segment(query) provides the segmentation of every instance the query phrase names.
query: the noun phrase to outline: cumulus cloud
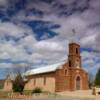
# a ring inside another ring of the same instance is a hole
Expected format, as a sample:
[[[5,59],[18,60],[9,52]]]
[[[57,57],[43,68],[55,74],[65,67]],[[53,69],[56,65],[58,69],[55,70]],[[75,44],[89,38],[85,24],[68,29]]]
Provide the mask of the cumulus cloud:
[[[25,27],[18,25],[17,25],[11,22],[0,22],[0,35],[8,35],[16,37],[19,36],[20,37],[24,35],[22,34],[29,33],[31,32],[31,30],[27,28],[29,27]]]
[[[8,0],[0,0],[0,6],[6,6],[8,4]]]
[[[49,3],[45,1],[37,0],[31,0],[27,1],[27,4],[24,4],[24,8],[18,9],[15,12],[12,16],[9,17],[10,21],[0,21],[0,56],[1,54],[0,59],[9,59],[17,61],[25,61],[29,63],[32,63],[32,66],[38,64],[47,63],[45,64],[50,64],[61,61],[67,59],[68,51],[68,44],[71,40],[72,36],[72,29],[75,29],[76,33],[75,40],[76,40],[80,43],[82,48],[90,48],[91,50],[100,51],[100,33],[99,27],[100,13],[100,6],[99,8],[100,3],[99,0],[93,1],[95,0],[82,0],[84,1],[78,0],[67,0],[52,0]],[[36,40],[35,35],[35,30],[33,29],[34,25],[32,27],[28,26],[28,24],[22,22],[28,21],[27,22],[37,21],[50,22],[58,25],[61,27],[54,29],[50,29],[58,34],[56,36],[49,39],[45,39],[49,37],[48,36],[47,32],[40,38],[44,39],[40,41]],[[87,68],[91,68],[91,64],[93,65],[92,66],[96,67],[95,64],[99,64],[99,62],[97,62],[99,58],[99,54],[94,52],[82,51],[81,56],[82,54],[83,65],[89,67]],[[0,5],[7,5],[9,1],[5,0],[0,0]],[[16,0],[16,2],[13,1],[13,5],[12,8],[15,9],[14,3],[18,2],[20,0]],[[7,8],[11,9],[11,5]],[[11,66],[13,65],[8,65]]]
[[[58,51],[63,50],[62,46],[60,45],[58,44],[60,43],[54,42],[50,41],[52,42],[46,41],[42,41],[40,42],[39,42],[36,44],[35,45],[36,48],[39,49],[44,49],[45,51],[45,48],[48,52],[49,50],[52,51]]]

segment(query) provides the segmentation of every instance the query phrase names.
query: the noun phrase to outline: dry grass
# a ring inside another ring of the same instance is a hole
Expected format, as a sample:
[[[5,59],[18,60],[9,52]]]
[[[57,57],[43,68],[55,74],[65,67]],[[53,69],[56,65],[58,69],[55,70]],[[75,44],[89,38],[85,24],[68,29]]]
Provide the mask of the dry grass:
[[[27,91],[29,95],[28,96],[26,92],[26,95],[22,96],[8,97],[8,94],[11,94],[11,92],[8,92],[0,91],[0,100],[100,100],[100,99],[97,95],[97,97],[94,96],[94,97],[89,96],[91,97],[87,96],[84,96],[87,94],[84,94],[84,90],[82,93],[82,91],[80,92],[79,91],[77,95],[77,91],[75,94],[74,92],[72,93],[73,92],[69,92],[69,94],[65,94],[67,93],[66,91],[64,95],[64,93],[57,94],[53,93],[45,94],[37,94],[39,95],[33,94],[35,95],[30,94],[30,91]],[[72,95],[73,93],[76,95]],[[80,93],[81,95],[79,96]]]

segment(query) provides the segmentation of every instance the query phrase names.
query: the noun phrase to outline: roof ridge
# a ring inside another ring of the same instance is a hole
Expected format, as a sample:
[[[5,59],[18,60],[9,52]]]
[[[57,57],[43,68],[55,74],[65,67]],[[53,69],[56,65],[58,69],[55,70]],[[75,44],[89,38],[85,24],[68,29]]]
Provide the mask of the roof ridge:
[[[64,64],[66,62],[62,61],[64,62],[61,62],[49,65],[41,67],[40,67],[33,69],[27,71],[26,74],[31,75],[29,74],[33,75],[31,74],[37,74],[49,72],[55,71],[59,66]]]

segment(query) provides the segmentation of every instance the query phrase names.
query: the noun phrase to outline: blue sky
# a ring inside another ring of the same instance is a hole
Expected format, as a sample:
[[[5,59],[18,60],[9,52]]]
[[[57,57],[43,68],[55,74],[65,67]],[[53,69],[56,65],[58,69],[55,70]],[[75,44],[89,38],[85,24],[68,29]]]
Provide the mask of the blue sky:
[[[44,65],[60,62],[67,59],[68,51],[68,43],[71,41],[72,37],[72,29],[75,29],[76,33],[76,36],[74,36],[74,40],[78,42],[81,46],[82,66],[84,66],[84,69],[93,74],[95,74],[100,66],[100,0],[0,0],[0,78],[3,78],[9,73],[13,71],[11,70],[17,67],[23,68],[25,66],[31,66],[32,68],[39,67],[43,66]]]

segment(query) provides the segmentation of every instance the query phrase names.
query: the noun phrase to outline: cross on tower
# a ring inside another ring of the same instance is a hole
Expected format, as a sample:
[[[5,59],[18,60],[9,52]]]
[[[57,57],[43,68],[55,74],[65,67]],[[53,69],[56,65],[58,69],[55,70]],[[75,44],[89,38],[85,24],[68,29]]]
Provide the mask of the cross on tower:
[[[71,40],[71,42],[75,42],[76,34],[76,33],[75,29],[72,29]]]
[[[72,29],[73,35],[76,35],[76,33],[75,29]]]

